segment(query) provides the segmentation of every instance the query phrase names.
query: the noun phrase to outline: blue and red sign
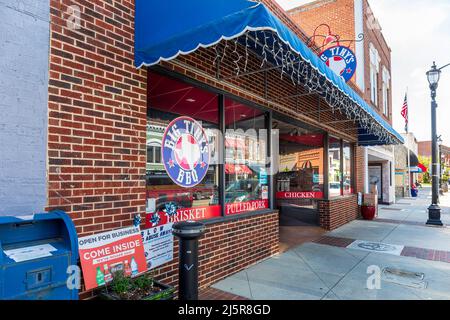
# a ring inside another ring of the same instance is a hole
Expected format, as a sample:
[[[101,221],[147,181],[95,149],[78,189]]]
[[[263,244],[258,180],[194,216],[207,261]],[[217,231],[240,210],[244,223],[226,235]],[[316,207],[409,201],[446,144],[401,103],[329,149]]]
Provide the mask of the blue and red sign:
[[[166,171],[173,182],[182,187],[187,188],[191,188],[199,184],[205,177],[208,171],[210,160],[210,150],[207,136],[201,125],[196,121],[189,117],[179,117],[172,121],[166,129],[162,141],[162,158]]]
[[[350,48],[343,46],[336,46],[329,48],[320,54],[320,59],[326,63],[329,68],[333,70],[336,74],[340,76],[347,82],[352,78],[356,71],[357,63],[356,56]]]

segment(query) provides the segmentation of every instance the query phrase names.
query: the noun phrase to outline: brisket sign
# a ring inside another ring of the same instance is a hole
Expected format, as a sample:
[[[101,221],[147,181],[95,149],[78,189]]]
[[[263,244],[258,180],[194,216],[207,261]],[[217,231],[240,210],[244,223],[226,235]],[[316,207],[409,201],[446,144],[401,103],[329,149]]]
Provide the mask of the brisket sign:
[[[211,219],[212,218],[221,217],[221,205],[212,205],[213,206],[177,209],[175,208],[173,209],[167,208],[161,211],[154,213],[150,213],[146,215],[146,228],[150,228],[162,225],[169,223],[173,223],[190,220],[196,221],[201,220]]]

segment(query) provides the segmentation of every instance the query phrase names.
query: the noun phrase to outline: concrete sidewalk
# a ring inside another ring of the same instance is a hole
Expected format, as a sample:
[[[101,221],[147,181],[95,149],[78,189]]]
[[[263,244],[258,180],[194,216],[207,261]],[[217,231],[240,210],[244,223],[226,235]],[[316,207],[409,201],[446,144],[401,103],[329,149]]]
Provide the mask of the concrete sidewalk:
[[[450,227],[430,227],[425,225],[427,218],[427,208],[430,202],[430,189],[422,189],[418,199],[403,199],[393,206],[381,206],[377,221],[368,221],[358,220],[327,234],[317,242],[310,242],[264,261],[215,284],[214,288],[251,299],[286,300],[303,300],[338,299],[353,300],[365,299],[373,300],[402,299],[400,300],[450,299]],[[443,223],[450,223],[450,193],[441,199]],[[376,279],[380,279],[380,287],[376,289],[367,288],[377,284]]]

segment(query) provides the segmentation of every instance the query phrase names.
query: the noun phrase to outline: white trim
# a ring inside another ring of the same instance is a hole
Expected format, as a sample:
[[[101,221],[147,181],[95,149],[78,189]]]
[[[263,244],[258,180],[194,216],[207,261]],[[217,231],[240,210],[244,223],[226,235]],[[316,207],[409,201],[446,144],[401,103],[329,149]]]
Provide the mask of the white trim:
[[[360,88],[362,92],[365,92],[365,53],[364,55],[365,49],[365,40],[355,43],[355,52],[356,58],[358,62],[356,72],[356,85]],[[355,35],[364,34],[364,27],[363,0],[354,0],[355,30]]]
[[[370,84],[371,102],[375,104],[378,108],[379,103],[378,94],[379,89],[378,86],[378,76],[380,69],[380,63],[381,59],[377,50],[372,43],[369,44],[370,60]]]
[[[383,64],[382,69],[382,86],[383,106],[383,113],[388,117],[389,117],[390,107],[388,90],[390,90],[390,76],[389,71]]]
[[[149,139],[147,142],[147,147],[162,147],[162,141],[157,139]]]
[[[380,67],[381,58],[378,52],[378,51],[372,43],[369,44],[370,58],[370,62],[376,69],[376,70],[378,74],[380,70],[379,65]]]
[[[369,187],[369,179],[368,160],[368,147],[364,147],[364,162],[363,160],[364,166],[364,189],[366,194],[370,192]]]

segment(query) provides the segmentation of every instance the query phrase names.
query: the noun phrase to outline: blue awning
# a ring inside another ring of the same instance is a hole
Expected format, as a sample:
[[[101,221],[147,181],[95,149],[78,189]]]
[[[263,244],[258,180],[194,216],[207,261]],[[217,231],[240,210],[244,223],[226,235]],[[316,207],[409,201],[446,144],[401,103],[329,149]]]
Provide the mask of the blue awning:
[[[150,66],[174,59],[181,54],[189,54],[202,47],[206,48],[216,45],[224,40],[238,39],[240,44],[250,47],[247,39],[243,40],[243,36],[253,32],[252,40],[263,45],[252,47],[252,51],[258,54],[272,64],[286,64],[293,80],[295,75],[312,92],[318,92],[331,106],[359,124],[359,145],[376,145],[404,143],[403,138],[352,89],[337,75],[288,28],[263,4],[257,1],[243,0],[181,0],[161,1],[135,0],[136,17],[135,24],[135,63],[137,67]],[[269,47],[277,45],[285,51],[292,52],[298,60],[287,62],[281,57],[281,63],[278,55],[268,56]]]

